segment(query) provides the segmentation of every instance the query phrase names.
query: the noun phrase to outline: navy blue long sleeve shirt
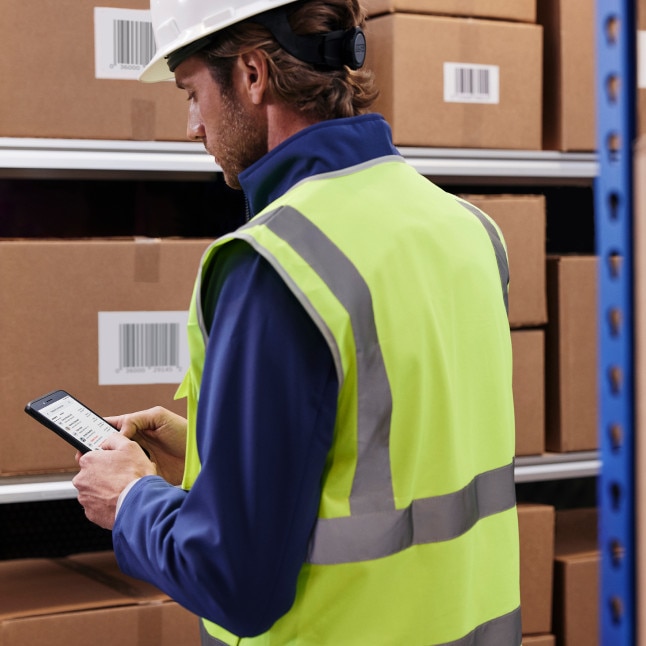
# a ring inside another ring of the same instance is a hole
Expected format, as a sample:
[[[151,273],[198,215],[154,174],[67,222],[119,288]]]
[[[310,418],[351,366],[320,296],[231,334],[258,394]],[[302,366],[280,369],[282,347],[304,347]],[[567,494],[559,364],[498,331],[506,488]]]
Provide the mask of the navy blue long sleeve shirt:
[[[297,576],[305,558],[309,537],[317,515],[325,460],[332,443],[338,384],[331,353],[318,329],[279,276],[268,263],[241,240],[226,244],[210,269],[203,298],[206,315],[211,321],[197,417],[197,440],[202,469],[189,493],[171,485],[152,475],[138,480],[123,500],[113,531],[113,543],[121,570],[156,585],[188,609],[240,636],[251,636],[265,631],[292,606]],[[391,142],[389,126],[378,114],[323,122],[294,135],[240,175],[240,180],[253,215],[302,179],[364,163],[374,158],[398,154]]]

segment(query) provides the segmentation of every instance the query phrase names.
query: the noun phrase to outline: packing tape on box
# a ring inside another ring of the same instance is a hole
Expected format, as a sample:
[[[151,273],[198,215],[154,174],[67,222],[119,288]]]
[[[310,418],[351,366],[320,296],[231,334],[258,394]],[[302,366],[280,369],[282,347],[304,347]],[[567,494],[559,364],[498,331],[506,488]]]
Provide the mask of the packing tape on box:
[[[160,279],[161,251],[161,242],[159,238],[153,238],[135,237],[134,282],[157,283]]]
[[[137,99],[133,99],[130,105],[131,127],[133,140],[148,141],[155,139],[156,107],[153,101]]]
[[[107,587],[123,595],[134,599],[147,597],[150,592],[144,592],[123,579],[111,575],[101,570],[77,561],[65,558],[56,558],[50,560],[61,567],[71,570]]]

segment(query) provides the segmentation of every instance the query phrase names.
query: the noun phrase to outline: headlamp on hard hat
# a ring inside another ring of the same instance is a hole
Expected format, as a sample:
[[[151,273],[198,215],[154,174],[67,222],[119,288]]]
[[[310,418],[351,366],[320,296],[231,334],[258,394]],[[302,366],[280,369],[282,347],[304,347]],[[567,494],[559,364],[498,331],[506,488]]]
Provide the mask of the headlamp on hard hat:
[[[297,59],[315,66],[330,69],[340,69],[347,66],[355,70],[361,68],[365,60],[366,50],[366,41],[364,31],[359,27],[355,27],[345,30],[336,30],[328,33],[318,34],[301,35],[294,33],[288,21],[285,6],[254,16],[250,20],[262,25],[268,29],[282,48]]]

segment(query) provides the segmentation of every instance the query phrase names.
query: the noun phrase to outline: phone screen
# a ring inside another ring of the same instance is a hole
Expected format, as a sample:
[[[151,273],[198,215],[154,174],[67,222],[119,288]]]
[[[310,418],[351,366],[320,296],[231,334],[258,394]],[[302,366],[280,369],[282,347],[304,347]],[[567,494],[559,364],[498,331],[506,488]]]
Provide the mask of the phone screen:
[[[77,440],[90,450],[97,450],[110,433],[115,432],[115,428],[68,394],[64,394],[61,398],[46,404],[38,411],[56,426]]]

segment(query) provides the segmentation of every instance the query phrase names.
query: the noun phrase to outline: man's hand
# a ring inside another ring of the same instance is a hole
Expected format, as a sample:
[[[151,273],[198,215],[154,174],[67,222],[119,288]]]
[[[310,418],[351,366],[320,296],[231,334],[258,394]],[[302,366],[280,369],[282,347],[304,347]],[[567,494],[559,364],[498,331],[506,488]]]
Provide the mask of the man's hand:
[[[118,428],[124,436],[133,440],[142,446],[148,453],[157,470],[158,475],[160,475],[171,484],[176,485],[181,484],[184,470],[186,442],[186,419],[162,407],[155,407],[147,410],[115,417],[109,417],[105,419]]]
[[[103,442],[101,451],[91,451],[85,454],[77,453],[77,460],[80,470],[72,482],[78,491],[78,501],[84,509],[87,518],[98,525],[107,529],[112,529],[115,519],[117,502],[120,494],[132,481],[147,475],[156,475],[157,471],[154,464],[149,460],[137,444],[118,433],[113,433]]]

